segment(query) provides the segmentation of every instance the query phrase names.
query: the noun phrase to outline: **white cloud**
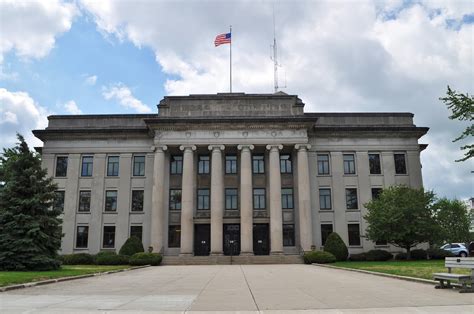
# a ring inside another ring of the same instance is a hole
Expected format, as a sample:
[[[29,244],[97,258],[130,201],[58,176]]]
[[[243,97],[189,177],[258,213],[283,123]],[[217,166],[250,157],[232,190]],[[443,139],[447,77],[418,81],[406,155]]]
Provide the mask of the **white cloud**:
[[[97,76],[95,75],[91,75],[93,76],[89,76],[85,78],[84,82],[86,85],[90,85],[91,86],[95,85],[97,81]]]
[[[82,114],[82,112],[78,107],[75,101],[73,100],[69,100],[63,105],[67,112],[71,114],[76,115]]]
[[[60,34],[68,31],[71,27],[74,16],[78,14],[78,10],[74,4],[55,0],[47,1],[31,0],[27,1],[3,0],[0,3],[0,10],[1,14],[0,25],[1,32],[0,41],[0,63],[2,63],[4,55],[13,50],[17,56],[24,58],[41,58],[47,55],[54,46],[56,38]]]
[[[119,83],[114,85],[110,85],[102,88],[102,93],[103,97],[107,100],[114,100],[118,101],[120,105],[126,108],[130,108],[139,113],[148,113],[152,111],[151,108],[144,104],[133,96],[132,92],[128,87],[121,83]]]

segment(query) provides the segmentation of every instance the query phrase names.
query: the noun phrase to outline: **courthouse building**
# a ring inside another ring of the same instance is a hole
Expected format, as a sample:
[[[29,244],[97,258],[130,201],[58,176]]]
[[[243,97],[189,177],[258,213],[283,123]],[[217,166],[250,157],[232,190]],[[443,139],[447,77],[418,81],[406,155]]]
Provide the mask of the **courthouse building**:
[[[292,255],[323,246],[328,235],[333,231],[339,233],[353,254],[375,248],[395,249],[382,242],[373,243],[365,238],[365,203],[376,197],[382,188],[397,184],[422,187],[420,153],[426,146],[417,142],[429,129],[415,126],[412,113],[304,113],[304,103],[296,96],[280,92],[275,94],[246,94],[242,93],[164,97],[159,104],[157,114],[99,115],[50,115],[48,128],[34,131],[35,136],[43,141],[42,163],[58,185],[58,206],[63,207],[63,226],[62,253],[85,252],[96,253],[102,250],[118,250],[130,235],[139,237],[145,246],[169,256],[214,255]]]

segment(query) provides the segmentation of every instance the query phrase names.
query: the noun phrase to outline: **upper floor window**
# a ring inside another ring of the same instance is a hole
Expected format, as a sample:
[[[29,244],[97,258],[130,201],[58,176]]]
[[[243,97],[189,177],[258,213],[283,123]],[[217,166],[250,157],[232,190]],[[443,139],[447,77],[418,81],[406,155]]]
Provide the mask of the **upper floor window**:
[[[181,189],[172,189],[170,190],[169,209],[172,210],[181,210]]]
[[[145,174],[145,156],[134,156],[133,171],[133,176],[144,176]]]
[[[117,156],[110,156],[108,157],[107,172],[107,176],[118,176],[119,174],[119,157]]]
[[[327,154],[319,154],[317,155],[318,169],[318,175],[328,175],[330,174],[329,159],[329,155]]]
[[[53,209],[56,210],[63,212],[64,210],[65,195],[65,191],[55,191],[55,199],[53,205]]]
[[[263,174],[265,171],[264,160],[264,156],[262,155],[253,155],[252,158],[252,169],[254,174]]]
[[[107,193],[106,194],[105,211],[108,212],[113,211],[114,213],[117,209],[117,191],[115,190],[109,190],[105,192]]]
[[[256,188],[254,189],[253,190],[253,208],[256,209],[264,209],[266,208],[265,201],[266,197],[265,196],[265,189],[261,188]]]
[[[81,212],[90,212],[91,193],[91,191],[80,191],[79,194],[79,207],[78,211]]]
[[[138,212],[139,212],[143,211],[144,205],[144,191],[142,190],[132,190],[132,204],[131,211]]]
[[[170,173],[173,174],[182,174],[183,164],[183,156],[171,156],[170,167]]]
[[[346,208],[349,209],[358,209],[358,205],[357,190],[356,188],[346,188]]]
[[[287,154],[284,154],[280,155],[280,172],[283,173],[292,173],[292,166],[291,155]]]
[[[294,208],[293,199],[293,189],[291,188],[284,188],[282,189],[281,190],[281,195],[282,209],[290,209]]]
[[[198,189],[197,193],[198,195],[198,205],[197,209],[200,210],[209,210],[210,206],[210,190],[208,189]]]
[[[58,156],[56,159],[56,169],[55,176],[58,177],[66,177],[67,175],[68,156]]]
[[[355,168],[355,158],[354,154],[344,154],[343,156],[344,170],[344,174],[354,174],[356,173]]]
[[[370,174],[381,174],[381,168],[380,155],[378,154],[371,154],[373,153],[369,154],[369,166]]]
[[[401,153],[397,153],[399,154],[394,154],[395,168],[395,173],[398,174],[407,174],[406,165],[405,154]]]
[[[225,189],[225,209],[228,210],[234,210],[238,209],[238,190],[234,188],[228,188],[230,189]]]
[[[82,159],[81,176],[86,177],[92,176],[93,168],[93,156],[83,156]]]
[[[319,189],[319,193],[320,207],[321,210],[329,210],[332,208],[331,201],[331,190],[326,188],[322,188],[324,189]]]
[[[206,155],[207,156],[199,156],[198,159],[198,173],[201,174],[209,174],[210,172],[210,156]]]
[[[237,156],[233,155],[226,155],[225,158],[226,165],[225,166],[225,173],[228,174],[237,174]]]

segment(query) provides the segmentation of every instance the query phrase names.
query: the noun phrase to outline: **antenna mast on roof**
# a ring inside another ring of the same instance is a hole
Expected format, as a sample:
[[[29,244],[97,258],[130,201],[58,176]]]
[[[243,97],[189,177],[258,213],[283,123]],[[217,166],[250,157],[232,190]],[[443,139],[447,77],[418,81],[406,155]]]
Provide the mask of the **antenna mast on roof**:
[[[274,33],[273,43],[274,44],[270,46],[273,48],[273,56],[269,58],[273,61],[274,65],[274,92],[277,93],[280,87],[278,81],[278,67],[281,66],[278,62],[278,52],[277,47],[276,32],[275,11],[275,4],[273,4],[273,35]],[[282,86],[282,88],[286,88],[286,86]]]

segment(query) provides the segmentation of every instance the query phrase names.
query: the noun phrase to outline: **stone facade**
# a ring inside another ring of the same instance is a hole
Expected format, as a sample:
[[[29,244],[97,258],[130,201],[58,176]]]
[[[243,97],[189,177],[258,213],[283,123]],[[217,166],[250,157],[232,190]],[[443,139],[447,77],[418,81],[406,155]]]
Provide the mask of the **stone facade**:
[[[314,246],[320,248],[329,231],[338,232],[353,254],[377,247],[394,250],[383,243],[373,243],[363,237],[366,226],[364,206],[381,188],[396,184],[404,184],[414,187],[422,187],[420,152],[427,146],[418,144],[418,140],[429,129],[414,126],[412,113],[303,113],[304,104],[298,97],[281,93],[274,94],[230,94],[175,96],[166,97],[158,104],[159,114],[137,115],[100,115],[50,116],[48,128],[33,133],[45,143],[42,149],[43,164],[58,185],[58,192],[64,199],[56,205],[64,207],[62,253],[97,252],[101,250],[118,250],[130,235],[140,236],[145,246],[168,255],[234,255],[297,254]]]

